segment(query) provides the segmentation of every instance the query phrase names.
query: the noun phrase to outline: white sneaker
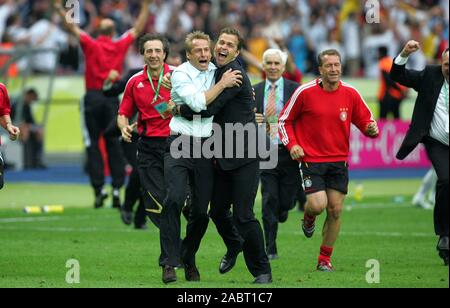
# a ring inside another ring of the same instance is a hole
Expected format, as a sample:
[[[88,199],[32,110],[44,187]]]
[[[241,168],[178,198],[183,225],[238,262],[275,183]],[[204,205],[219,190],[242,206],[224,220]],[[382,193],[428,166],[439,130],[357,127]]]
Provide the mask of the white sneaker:
[[[423,209],[432,209],[432,205],[430,203],[425,200],[426,199],[424,195],[420,194],[416,194],[413,198],[412,203],[413,205]]]

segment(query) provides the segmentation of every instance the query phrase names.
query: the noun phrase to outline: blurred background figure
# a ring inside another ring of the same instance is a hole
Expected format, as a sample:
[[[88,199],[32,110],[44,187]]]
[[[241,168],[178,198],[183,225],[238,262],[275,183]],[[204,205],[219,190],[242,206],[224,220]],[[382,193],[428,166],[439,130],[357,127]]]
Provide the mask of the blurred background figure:
[[[44,128],[36,122],[33,110],[33,104],[39,101],[39,97],[38,93],[33,87],[24,92],[23,97],[21,98],[16,97],[11,99],[11,106],[12,104],[11,114],[12,118],[17,122],[21,131],[20,140],[24,147],[24,169],[45,169],[47,168],[44,162]],[[22,99],[23,104],[19,109],[19,99]],[[16,113],[20,110],[20,113]]]
[[[405,87],[392,80],[389,74],[392,67],[393,62],[392,58],[388,56],[388,51],[387,47],[383,46],[378,48],[379,56],[379,62],[378,62],[380,73],[380,82],[378,95],[378,99],[380,111],[379,119],[387,119],[389,115],[392,115],[392,118],[397,120],[401,118],[400,109],[400,105],[403,100],[407,95],[409,89]]]

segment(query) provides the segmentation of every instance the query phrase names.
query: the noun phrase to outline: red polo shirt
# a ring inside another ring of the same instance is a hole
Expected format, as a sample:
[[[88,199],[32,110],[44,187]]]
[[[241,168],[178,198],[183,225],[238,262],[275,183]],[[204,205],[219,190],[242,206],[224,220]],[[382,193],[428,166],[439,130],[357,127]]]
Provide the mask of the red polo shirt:
[[[10,102],[7,90],[5,85],[1,83],[0,84],[0,116],[9,115],[10,113]]]
[[[171,96],[170,91],[162,86],[160,89],[160,97],[155,104],[152,104],[155,94],[147,75],[147,66],[145,66],[143,71],[140,72],[135,75],[128,81],[119,110],[119,114],[128,118],[132,118],[137,107],[139,115],[138,118],[138,132],[140,136],[153,137],[166,137],[170,136],[170,130],[169,125],[171,118],[163,119],[155,108],[154,106],[163,101],[168,102]],[[174,69],[165,63],[164,68],[164,75]],[[158,78],[152,78],[154,88],[157,89],[158,85]]]
[[[80,41],[81,47],[85,56],[85,74],[86,90],[102,90],[103,84],[111,70],[117,70],[121,75],[123,68],[125,59],[128,49],[134,41],[134,38],[130,32],[126,32],[121,38],[114,42],[110,37],[100,35],[97,39],[94,39],[86,33],[82,32],[80,36]]]

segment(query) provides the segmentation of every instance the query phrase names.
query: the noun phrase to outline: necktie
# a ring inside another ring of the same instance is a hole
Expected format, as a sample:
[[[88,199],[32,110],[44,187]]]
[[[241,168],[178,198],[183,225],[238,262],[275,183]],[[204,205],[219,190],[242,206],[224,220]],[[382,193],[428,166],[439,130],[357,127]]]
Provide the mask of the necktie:
[[[276,85],[272,84],[269,89],[268,99],[267,100],[265,113],[266,121],[266,129],[269,134],[272,140],[275,134],[274,129],[271,129],[271,125],[276,125],[276,123],[273,123],[276,116]]]

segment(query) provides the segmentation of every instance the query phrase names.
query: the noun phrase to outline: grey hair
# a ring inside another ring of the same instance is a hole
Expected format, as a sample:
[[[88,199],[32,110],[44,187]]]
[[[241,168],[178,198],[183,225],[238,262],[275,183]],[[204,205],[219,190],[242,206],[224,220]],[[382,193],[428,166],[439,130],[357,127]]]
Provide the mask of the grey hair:
[[[263,55],[263,63],[266,63],[267,58],[270,56],[276,55],[279,56],[283,65],[286,65],[288,57],[288,54],[279,49],[273,48],[265,51]]]

